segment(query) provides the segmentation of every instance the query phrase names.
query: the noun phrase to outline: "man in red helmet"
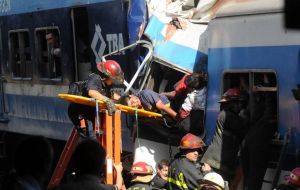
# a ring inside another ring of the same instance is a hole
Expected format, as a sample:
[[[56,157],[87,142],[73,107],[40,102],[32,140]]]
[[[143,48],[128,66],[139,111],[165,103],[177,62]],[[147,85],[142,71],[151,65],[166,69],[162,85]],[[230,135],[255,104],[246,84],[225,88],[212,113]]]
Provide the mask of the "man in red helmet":
[[[124,75],[122,70],[119,64],[112,60],[108,60],[97,64],[97,72],[90,74],[88,78],[85,82],[82,88],[82,95],[86,97],[93,98],[105,102],[109,115],[112,115],[116,109],[113,100],[117,100],[121,97],[113,91],[112,86],[114,84],[118,85],[119,84],[123,84],[124,79]],[[68,112],[70,118],[75,126],[79,126],[79,115],[83,116],[89,123],[94,123],[95,119],[95,108],[87,106],[81,104],[71,103],[69,107]]]
[[[287,176],[285,176],[286,183],[278,185],[275,189],[276,190],[296,190],[300,189],[300,167],[296,167],[298,168],[293,169],[291,173]]]
[[[243,126],[243,122],[242,118],[238,115],[241,109],[240,98],[240,90],[236,88],[231,88],[226,91],[221,98],[220,102],[221,111],[217,117],[216,128],[214,136],[211,143],[202,158],[201,162],[206,163],[212,167],[214,171],[220,174],[225,180],[230,182],[233,178],[235,174],[236,165],[237,161],[237,156],[239,149],[240,144],[246,132],[246,128]]]
[[[131,181],[133,185],[126,189],[131,190],[152,190],[150,183],[152,179],[153,169],[151,166],[144,162],[136,162],[138,163],[134,163],[132,167],[130,172],[132,175],[132,179]]]
[[[182,190],[197,189],[199,185],[197,181],[204,177],[203,172],[211,171],[208,165],[203,165],[200,169],[197,162],[199,155],[203,152],[203,148],[205,144],[202,139],[188,132],[181,140],[179,148],[180,152],[176,159],[171,163],[170,168],[170,172],[168,180],[169,184],[169,189],[174,190]]]

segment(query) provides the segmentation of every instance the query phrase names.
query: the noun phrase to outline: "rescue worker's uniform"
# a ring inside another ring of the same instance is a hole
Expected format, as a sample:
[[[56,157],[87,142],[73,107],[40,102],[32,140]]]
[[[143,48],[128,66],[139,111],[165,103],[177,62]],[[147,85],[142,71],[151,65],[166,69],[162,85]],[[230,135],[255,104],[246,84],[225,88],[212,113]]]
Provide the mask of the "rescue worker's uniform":
[[[202,158],[201,162],[209,164],[213,169],[222,175],[225,180],[230,181],[234,177],[235,171],[237,164],[237,156],[239,149],[240,144],[244,136],[246,128],[243,126],[243,122],[242,118],[238,116],[238,111],[234,112],[231,108],[225,108],[219,113],[217,120],[215,133],[212,141]],[[240,91],[237,89],[230,89],[224,94],[220,102],[221,103],[231,101],[239,101]],[[225,100],[224,96],[228,95],[228,91],[230,96]]]
[[[107,86],[103,81],[100,75],[96,74],[92,73],[94,74],[90,74],[85,85],[84,84],[83,92],[83,96],[91,98],[88,94],[89,89],[90,90],[96,90],[100,92],[103,95],[109,98],[112,98],[113,92],[111,86]],[[95,107],[93,107],[75,103],[70,103],[68,111],[69,116],[74,125],[78,126],[79,122],[78,115],[84,115],[85,119],[94,122],[95,118],[95,112],[96,114]]]
[[[151,166],[144,162],[138,162],[134,164],[133,165],[130,172],[133,176],[132,180],[131,181],[133,185],[126,189],[129,190],[150,190],[152,189],[150,183],[152,179],[153,170]]]
[[[153,189],[167,189],[167,181],[163,179],[157,174],[158,175],[155,175],[151,182],[151,185]]]
[[[242,163],[245,180],[245,187],[249,189],[261,189],[265,173],[268,167],[268,164],[271,147],[271,142],[274,135],[277,129],[276,103],[276,93],[272,92],[265,92],[264,98],[264,102],[258,102],[266,107],[261,110],[265,110],[264,111],[257,120],[253,122],[244,140],[241,152],[242,158]]]
[[[180,156],[173,161],[170,165],[170,172],[168,180],[169,184],[169,189],[174,190],[193,190],[198,189],[199,185],[197,181],[203,178],[204,176],[200,169],[197,165],[198,153],[197,155],[196,153],[197,157],[191,158],[188,156],[189,152],[193,152],[201,149],[205,145],[201,138],[198,137],[190,133],[186,134],[181,140],[180,145],[180,150],[181,156]]]
[[[90,90],[94,90],[98,92],[104,96],[102,101],[105,103],[109,114],[111,115],[114,110],[116,109],[114,104],[111,98],[113,97],[114,93],[112,86],[107,84],[106,85],[105,78],[108,78],[112,80],[113,84],[122,84],[124,80],[124,75],[122,70],[118,63],[111,60],[105,61],[107,62],[97,64],[98,72],[90,74],[87,80],[82,89],[82,95],[90,98],[89,93]],[[87,120],[88,126],[92,126],[95,121],[96,111],[95,107],[87,106],[80,104],[74,103],[70,103],[68,110],[68,114],[72,122],[75,126],[79,126],[80,122],[79,115],[83,116],[83,118]],[[89,130],[92,131],[92,127],[90,127]]]
[[[197,180],[202,179],[204,176],[200,170],[196,168],[196,163],[193,162],[189,160],[186,157],[182,156],[172,162],[170,168],[171,168],[170,173],[169,180],[168,178],[170,189],[175,190],[188,190],[188,189],[192,190],[197,189],[199,185],[198,184]]]

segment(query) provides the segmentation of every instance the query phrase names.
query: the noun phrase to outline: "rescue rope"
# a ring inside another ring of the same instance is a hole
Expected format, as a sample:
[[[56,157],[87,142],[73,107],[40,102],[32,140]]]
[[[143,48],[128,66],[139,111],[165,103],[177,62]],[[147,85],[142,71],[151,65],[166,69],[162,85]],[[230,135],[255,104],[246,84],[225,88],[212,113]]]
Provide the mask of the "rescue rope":
[[[135,113],[136,127],[136,136],[138,144],[139,150],[141,145],[140,144],[139,136],[139,132],[138,128],[139,130],[138,119],[138,108],[135,107]]]

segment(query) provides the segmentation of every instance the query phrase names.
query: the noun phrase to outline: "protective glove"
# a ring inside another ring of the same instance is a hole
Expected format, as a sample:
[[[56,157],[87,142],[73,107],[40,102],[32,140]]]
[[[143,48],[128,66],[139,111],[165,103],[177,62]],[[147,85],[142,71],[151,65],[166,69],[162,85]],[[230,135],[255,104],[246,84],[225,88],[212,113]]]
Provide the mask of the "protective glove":
[[[111,116],[116,110],[116,108],[114,102],[110,99],[106,99],[108,100],[105,100],[106,107],[108,111],[108,114]]]

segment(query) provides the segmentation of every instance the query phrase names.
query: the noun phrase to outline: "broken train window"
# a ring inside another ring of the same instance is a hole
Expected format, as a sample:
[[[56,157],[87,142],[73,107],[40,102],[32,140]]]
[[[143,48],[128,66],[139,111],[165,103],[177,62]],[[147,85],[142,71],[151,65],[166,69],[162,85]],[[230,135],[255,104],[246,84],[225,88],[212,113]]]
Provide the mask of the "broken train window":
[[[12,75],[13,79],[18,79],[22,80],[27,79],[31,80],[33,71],[32,62],[32,48],[30,43],[29,34],[28,30],[24,29],[19,29],[21,30],[17,30],[9,31],[9,58],[10,56],[9,62],[11,67]]]

